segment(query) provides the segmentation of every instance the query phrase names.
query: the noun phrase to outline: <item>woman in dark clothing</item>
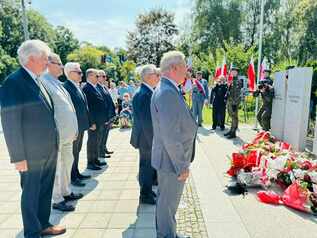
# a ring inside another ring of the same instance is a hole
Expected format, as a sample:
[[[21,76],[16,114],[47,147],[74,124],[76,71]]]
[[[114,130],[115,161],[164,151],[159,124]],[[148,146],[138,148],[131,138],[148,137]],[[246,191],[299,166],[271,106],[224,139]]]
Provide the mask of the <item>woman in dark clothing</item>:
[[[216,86],[212,89],[210,99],[210,104],[212,104],[213,108],[212,116],[213,118],[213,122],[212,129],[215,130],[217,126],[221,126],[220,127],[222,131],[225,129],[225,122],[226,102],[226,96],[228,88],[224,77],[219,77],[217,80]]]

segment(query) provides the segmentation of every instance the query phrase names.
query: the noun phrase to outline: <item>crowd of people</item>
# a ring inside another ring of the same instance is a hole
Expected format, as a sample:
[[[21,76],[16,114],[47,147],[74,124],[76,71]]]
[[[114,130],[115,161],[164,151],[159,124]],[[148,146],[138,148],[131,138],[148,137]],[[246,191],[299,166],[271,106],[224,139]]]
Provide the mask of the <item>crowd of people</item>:
[[[21,67],[6,79],[1,88],[1,118],[3,130],[11,161],[20,174],[22,191],[21,200],[21,207],[25,238],[37,238],[48,235],[58,235],[66,232],[66,228],[49,223],[51,208],[66,212],[74,211],[76,207],[68,202],[80,199],[85,195],[73,192],[71,186],[85,187],[85,181],[92,176],[80,172],[78,167],[84,134],[88,134],[87,147],[87,170],[97,171],[108,165],[106,160],[115,152],[109,150],[107,144],[110,131],[114,122],[118,120],[122,128],[132,127],[130,142],[133,147],[139,150],[139,167],[140,203],[156,205],[156,222],[157,238],[182,238],[176,231],[175,216],[189,171],[190,165],[195,155],[195,144],[197,129],[203,124],[202,113],[203,107],[209,103],[213,106],[213,131],[218,125],[223,131],[225,127],[225,116],[226,106],[232,119],[231,128],[226,134],[229,138],[234,138],[238,125],[238,110],[241,94],[241,84],[238,78],[238,68],[232,67],[233,81],[228,85],[225,78],[220,77],[214,87],[209,89],[207,80],[203,79],[202,72],[197,71],[195,79],[187,68],[184,55],[176,50],[163,54],[159,68],[152,64],[144,65],[140,72],[141,82],[137,85],[131,81],[128,85],[122,81],[118,86],[108,78],[104,70],[91,68],[83,72],[79,63],[70,61],[63,65],[59,56],[51,51],[47,44],[39,40],[29,40],[22,43],[18,50],[18,57]],[[191,109],[187,105],[183,95],[189,80],[191,85]],[[267,85],[262,84],[255,96],[261,94],[265,98]],[[58,79],[63,73],[67,77],[63,83]],[[153,186],[158,186],[157,194],[153,190]],[[87,82],[82,82],[83,73]],[[263,122],[263,127],[267,129],[268,125]],[[270,106],[264,106],[262,113]]]

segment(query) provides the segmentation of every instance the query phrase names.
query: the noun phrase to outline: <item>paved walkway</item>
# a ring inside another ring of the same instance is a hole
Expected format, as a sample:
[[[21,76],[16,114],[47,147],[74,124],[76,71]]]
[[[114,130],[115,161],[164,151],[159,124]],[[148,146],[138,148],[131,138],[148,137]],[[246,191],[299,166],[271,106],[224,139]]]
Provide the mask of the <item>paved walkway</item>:
[[[228,167],[226,156],[251,139],[254,134],[250,127],[243,127],[239,133],[241,137],[233,141],[226,140],[219,131],[212,133],[202,127],[198,132],[197,155],[192,167],[191,176],[187,183],[177,216],[178,224],[178,229],[181,233],[190,235],[194,238],[241,238],[260,238],[269,236],[273,238],[286,237],[316,237],[317,232],[316,219],[311,216],[288,209],[282,206],[278,207],[263,204],[257,201],[252,191],[244,199],[240,196],[230,196],[224,191],[228,180],[224,173]],[[114,155],[109,161],[109,168],[99,173],[84,172],[94,175],[93,179],[89,180],[86,187],[82,189],[75,188],[76,192],[83,192],[86,196],[77,202],[75,212],[69,213],[52,212],[51,223],[60,223],[67,226],[67,233],[59,237],[86,238],[155,238],[154,206],[138,206],[139,187],[136,179],[138,170],[138,154],[129,144],[130,130],[121,131],[116,129],[111,132],[109,145],[110,149],[115,151]],[[19,177],[9,162],[8,155],[2,134],[0,140],[0,238],[23,237],[19,204],[20,196]],[[86,161],[86,153],[82,150],[81,157],[81,168],[84,169]]]

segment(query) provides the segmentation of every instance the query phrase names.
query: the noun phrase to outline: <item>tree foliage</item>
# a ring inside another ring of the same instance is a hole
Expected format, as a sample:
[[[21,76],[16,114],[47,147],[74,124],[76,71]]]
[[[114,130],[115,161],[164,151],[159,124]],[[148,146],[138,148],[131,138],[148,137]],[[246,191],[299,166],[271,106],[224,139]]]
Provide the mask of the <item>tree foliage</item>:
[[[178,32],[178,30],[174,22],[174,14],[173,14],[162,9],[154,9],[149,12],[144,14],[140,14],[137,18],[136,23],[136,30],[128,33],[127,41],[128,49],[128,54],[129,58],[135,61],[139,65],[141,64],[152,63],[158,66],[163,53],[175,49],[174,39]]]

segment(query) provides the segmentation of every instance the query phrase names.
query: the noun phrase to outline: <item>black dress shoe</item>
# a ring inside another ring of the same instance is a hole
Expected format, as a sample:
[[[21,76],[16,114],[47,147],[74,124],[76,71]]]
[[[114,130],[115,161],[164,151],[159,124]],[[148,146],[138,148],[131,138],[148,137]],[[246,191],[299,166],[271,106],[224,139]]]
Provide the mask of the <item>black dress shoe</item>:
[[[232,133],[228,135],[227,138],[230,139],[236,138],[236,134],[234,133]]]
[[[108,151],[107,149],[106,154],[113,154],[115,152],[113,151]]]
[[[156,203],[156,202],[153,196],[148,196],[150,197],[140,197],[139,202],[143,204],[155,205]]]
[[[82,198],[83,196],[83,194],[79,193],[76,194],[72,192],[70,195],[64,196],[64,198],[66,202],[71,201],[77,200]]]
[[[89,179],[92,177],[90,175],[86,175],[80,174],[78,175],[78,179],[82,180]]]
[[[100,158],[111,158],[111,156],[109,155],[100,155]]]
[[[152,184],[154,186],[158,186],[158,180],[154,180]]]
[[[76,210],[75,209],[75,207],[71,205],[67,205],[65,201],[63,201],[59,203],[53,203],[53,209],[54,209],[65,212],[72,211]]]
[[[225,129],[225,127],[221,127],[221,131],[224,131]]]
[[[91,170],[95,170],[95,171],[103,169],[98,166],[94,164],[88,164],[87,169]]]
[[[202,124],[198,124],[199,127],[202,127]]]
[[[78,187],[84,187],[85,185],[85,183],[81,182],[81,181],[79,178],[77,179],[76,180],[71,182],[72,185]]]
[[[97,160],[95,164],[98,166],[106,166],[107,164],[107,162],[102,162],[98,160]]]
[[[223,135],[225,136],[229,136],[231,133],[231,131],[228,131],[228,132]]]

